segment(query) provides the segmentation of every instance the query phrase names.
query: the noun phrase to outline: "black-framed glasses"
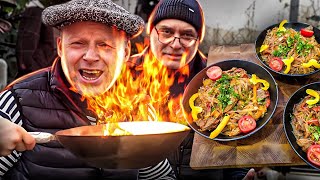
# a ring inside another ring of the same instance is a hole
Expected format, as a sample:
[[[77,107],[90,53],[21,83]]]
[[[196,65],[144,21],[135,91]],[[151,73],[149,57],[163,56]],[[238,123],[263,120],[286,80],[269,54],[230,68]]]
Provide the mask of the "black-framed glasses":
[[[158,30],[155,26],[155,29],[158,35],[158,41],[164,44],[168,44],[172,43],[175,39],[178,39],[180,44],[184,47],[190,47],[195,44],[196,40],[197,42],[198,37],[194,37],[193,35],[183,35],[179,37],[174,36],[174,32],[170,32],[172,31],[165,29],[161,30],[163,29]]]

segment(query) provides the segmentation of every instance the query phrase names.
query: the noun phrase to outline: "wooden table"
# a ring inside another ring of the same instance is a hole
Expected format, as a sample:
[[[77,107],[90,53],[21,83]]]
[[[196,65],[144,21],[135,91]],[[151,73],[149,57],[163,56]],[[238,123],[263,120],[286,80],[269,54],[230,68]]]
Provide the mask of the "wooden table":
[[[283,127],[282,118],[283,113],[286,103],[290,97],[297,89],[305,84],[317,81],[320,79],[320,75],[319,74],[303,81],[282,80],[276,79],[279,89],[279,97],[277,109],[272,118],[266,126],[248,138],[229,142],[221,142],[207,139],[195,133],[190,162],[190,166],[194,169],[213,169],[224,168],[247,167],[283,166],[302,165],[307,165],[294,151],[287,140]],[[208,55],[208,65],[217,62],[228,59],[239,59],[251,61],[261,65],[255,54],[255,49],[254,44],[243,44],[236,46],[211,46]]]

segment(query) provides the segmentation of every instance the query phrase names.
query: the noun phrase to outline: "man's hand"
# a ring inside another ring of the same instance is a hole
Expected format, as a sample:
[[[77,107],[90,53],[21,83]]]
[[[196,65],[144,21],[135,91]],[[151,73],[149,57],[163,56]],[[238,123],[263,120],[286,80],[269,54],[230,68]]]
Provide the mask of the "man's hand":
[[[246,176],[241,180],[254,180],[256,175],[255,169],[253,168],[252,168],[247,172]]]
[[[35,146],[35,140],[32,136],[27,133],[27,131],[20,126],[8,120],[1,117],[0,118],[0,156],[5,156],[11,154],[13,150],[21,151],[30,150]]]

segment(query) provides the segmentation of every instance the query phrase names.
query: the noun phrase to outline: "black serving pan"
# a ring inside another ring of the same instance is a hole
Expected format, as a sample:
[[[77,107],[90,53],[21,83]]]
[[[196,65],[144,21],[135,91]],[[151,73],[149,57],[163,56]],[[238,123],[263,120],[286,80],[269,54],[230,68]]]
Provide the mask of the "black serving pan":
[[[91,165],[99,168],[118,169],[136,169],[143,168],[157,164],[169,156],[172,151],[177,148],[190,131],[190,128],[184,125],[176,123],[168,122],[142,121],[138,121],[136,122],[123,122],[98,125],[82,126],[58,131],[54,134],[42,132],[29,132],[36,140],[37,143],[45,143],[56,140],[63,146],[78,157]],[[124,130],[133,133],[133,135],[123,135],[119,136],[115,135],[105,135],[105,131],[108,127],[119,127]],[[141,129],[145,130],[144,132],[138,131]]]
[[[192,119],[191,114],[191,109],[188,102],[190,98],[193,94],[197,93],[200,86],[202,86],[203,79],[207,79],[208,78],[206,74],[207,69],[213,66],[219,66],[223,71],[228,70],[234,67],[242,68],[247,71],[248,74],[255,74],[259,77],[264,79],[269,82],[270,86],[269,88],[270,96],[270,100],[271,102],[269,107],[265,116],[257,121],[257,126],[254,130],[249,133],[243,135],[243,134],[231,137],[225,136],[220,134],[212,140],[223,141],[229,141],[241,139],[248,137],[260,130],[265,125],[266,125],[274,113],[277,106],[278,100],[278,88],[275,80],[271,74],[267,70],[261,66],[252,62],[247,61],[243,60],[227,60],[213,64],[199,72],[190,82],[187,87],[183,95],[182,101],[184,112],[185,117],[189,125],[194,131],[200,135],[209,139],[210,133],[209,131],[202,132],[198,130],[200,128],[196,124]]]
[[[293,129],[291,123],[291,118],[290,116],[293,112],[294,105],[300,102],[306,95],[307,97],[306,89],[309,89],[320,90],[320,82],[313,82],[315,83],[308,84],[300,88],[291,96],[286,105],[285,108],[283,115],[283,119],[284,129],[286,136],[291,146],[298,156],[309,165],[314,168],[320,171],[320,167],[318,167],[309,162],[307,157],[307,153],[303,151],[301,147],[296,143],[296,139],[293,133]]]
[[[260,62],[277,78],[282,79],[295,78],[299,80],[300,79],[304,79],[310,77],[310,76],[319,72],[320,72],[320,69],[317,69],[317,70],[307,74],[285,74],[281,72],[274,71],[273,69],[269,67],[269,65],[264,62],[259,51],[260,51],[260,47],[262,46],[268,30],[270,30],[274,28],[274,27],[278,27],[280,23],[276,24],[275,24],[268,27],[261,32],[256,39],[255,44],[256,55]],[[291,28],[299,32],[302,28],[305,28],[311,25],[299,22],[288,22],[284,24],[285,29],[286,28]],[[318,43],[320,43],[320,30],[317,28],[312,26],[313,28],[315,38]]]

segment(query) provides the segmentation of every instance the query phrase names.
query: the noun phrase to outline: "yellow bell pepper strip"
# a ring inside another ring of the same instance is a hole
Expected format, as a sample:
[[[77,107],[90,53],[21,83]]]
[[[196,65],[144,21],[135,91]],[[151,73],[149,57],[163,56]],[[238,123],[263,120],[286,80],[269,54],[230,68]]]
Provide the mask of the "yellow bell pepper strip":
[[[282,60],[286,66],[286,68],[284,72],[282,73],[286,74],[290,71],[291,67],[291,65],[294,60],[293,56],[292,56],[288,59],[284,59]]]
[[[261,79],[257,79],[257,76],[254,74],[252,74],[252,76],[249,81],[253,84],[255,85],[259,83],[262,83],[264,87],[262,87],[263,90],[267,90],[268,89],[270,85],[269,84],[266,80]]]
[[[222,131],[229,121],[230,119],[230,115],[225,115],[227,116],[224,116],[222,120],[214,131],[211,132],[209,138],[213,139],[219,135],[221,131]]]
[[[269,45],[262,45],[260,48],[260,52],[259,50],[260,53],[267,49],[268,49]]]
[[[263,115],[267,110],[265,105],[261,105],[257,108],[259,109],[254,113],[253,112],[252,117],[256,120],[257,120],[261,117],[263,116]]]
[[[200,107],[194,105],[194,103],[195,99],[199,97],[199,93],[196,93],[192,95],[189,100],[189,105],[191,109],[191,114],[194,121],[198,120],[198,119],[197,115],[201,112],[202,112],[203,109]]]
[[[206,86],[208,86],[213,80],[212,81],[209,77],[207,80],[206,78],[203,82],[203,85]]]
[[[254,84],[253,89],[253,103],[256,103],[257,101],[257,86],[258,85]]]
[[[285,20],[282,21],[279,25],[278,31],[286,31],[286,28],[283,27],[285,23],[289,22],[285,19]]]
[[[304,68],[308,68],[312,66],[314,66],[314,67],[319,69],[320,68],[320,64],[316,61],[318,60],[313,59],[309,60],[307,63],[303,63],[302,65]]]
[[[307,89],[306,92],[307,94],[312,96],[315,98],[307,100],[306,103],[309,105],[313,105],[319,102],[319,93],[316,91],[311,89]]]

